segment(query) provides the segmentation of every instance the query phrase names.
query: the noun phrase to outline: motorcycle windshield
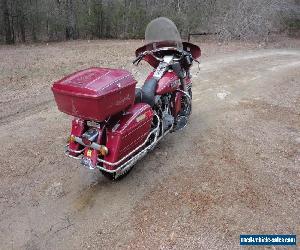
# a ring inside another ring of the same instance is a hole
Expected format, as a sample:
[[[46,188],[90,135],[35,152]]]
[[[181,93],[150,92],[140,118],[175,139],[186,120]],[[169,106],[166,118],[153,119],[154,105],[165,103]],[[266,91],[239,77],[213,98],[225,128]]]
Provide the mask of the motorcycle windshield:
[[[182,50],[183,47],[180,35],[175,24],[169,19],[164,17],[160,17],[153,20],[147,25],[145,33],[145,43],[148,45],[152,45],[154,49],[164,47],[173,47]]]

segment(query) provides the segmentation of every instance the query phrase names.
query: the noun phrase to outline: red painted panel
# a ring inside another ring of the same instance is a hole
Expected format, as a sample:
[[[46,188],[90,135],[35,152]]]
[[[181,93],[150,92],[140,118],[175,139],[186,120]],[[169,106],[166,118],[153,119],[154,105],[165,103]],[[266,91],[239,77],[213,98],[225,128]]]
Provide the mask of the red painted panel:
[[[110,153],[105,157],[105,161],[116,162],[122,158],[144,142],[150,131],[153,114],[151,107],[147,104],[142,103],[138,103],[129,108],[123,116],[116,122],[107,128],[107,141],[106,145]],[[109,169],[113,169],[117,167],[104,166]]]
[[[172,92],[179,88],[180,84],[180,81],[176,74],[173,72],[166,72],[164,76],[159,80],[156,92],[159,96],[160,95]]]
[[[71,135],[78,136],[76,137],[81,137],[84,132],[86,128],[86,121],[76,118],[75,117],[72,121]],[[69,149],[74,150],[76,151],[80,149],[81,145],[76,142],[72,141],[69,145]],[[70,152],[71,155],[76,156],[77,156],[77,154]]]
[[[52,89],[59,110],[70,115],[90,120],[101,121],[105,120],[108,117],[126,109],[128,107],[134,103],[136,81],[133,77],[132,74],[125,70],[119,69],[97,68],[92,68],[74,73],[53,84]]]

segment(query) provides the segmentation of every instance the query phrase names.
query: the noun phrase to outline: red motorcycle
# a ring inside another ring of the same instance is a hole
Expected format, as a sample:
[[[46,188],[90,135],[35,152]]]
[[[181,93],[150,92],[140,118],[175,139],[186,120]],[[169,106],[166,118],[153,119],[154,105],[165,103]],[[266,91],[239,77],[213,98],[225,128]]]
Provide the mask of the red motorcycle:
[[[132,62],[137,65],[142,60],[146,61],[155,69],[149,75],[141,88],[136,88],[137,82],[129,71],[121,69],[99,68],[90,68],[70,75],[54,83],[52,89],[59,110],[75,117],[72,122],[71,133],[64,153],[70,157],[81,160],[81,164],[91,169],[98,169],[105,175],[111,178],[116,179],[129,172],[135,163],[153,149],[160,140],[170,132],[179,130],[186,126],[192,107],[192,87],[190,70],[192,63],[200,57],[201,51],[199,47],[190,43],[182,42],[178,31],[175,25],[171,20],[161,17],[150,22],[146,28],[145,37],[146,45],[136,50],[136,59]]]

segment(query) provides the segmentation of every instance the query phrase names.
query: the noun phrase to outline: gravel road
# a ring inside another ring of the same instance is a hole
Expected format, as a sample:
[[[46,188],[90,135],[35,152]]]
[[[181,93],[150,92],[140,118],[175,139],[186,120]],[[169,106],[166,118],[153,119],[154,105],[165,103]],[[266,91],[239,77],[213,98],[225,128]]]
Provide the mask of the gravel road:
[[[193,112],[188,127],[182,131],[168,135],[152,153],[139,162],[128,176],[120,181],[114,182],[107,180],[97,171],[91,172],[81,167],[78,162],[64,156],[63,149],[70,127],[71,118],[57,111],[50,88],[52,82],[71,72],[92,66],[121,67],[131,70],[141,83],[149,69],[144,62],[138,69],[130,64],[134,49],[141,45],[141,41],[80,41],[74,42],[12,47],[0,47],[0,139],[3,147],[0,153],[0,249],[209,249],[239,249],[239,234],[300,234],[300,51],[299,40],[293,48],[233,44],[200,43],[203,53],[200,70],[195,65],[193,69]]]

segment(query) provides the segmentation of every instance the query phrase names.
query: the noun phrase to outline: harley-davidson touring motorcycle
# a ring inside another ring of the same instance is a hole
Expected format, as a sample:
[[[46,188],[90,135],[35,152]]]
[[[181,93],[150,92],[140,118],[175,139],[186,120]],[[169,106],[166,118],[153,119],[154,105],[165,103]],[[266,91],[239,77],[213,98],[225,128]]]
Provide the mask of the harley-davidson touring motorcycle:
[[[192,108],[192,84],[190,71],[193,61],[197,61],[201,54],[200,48],[193,44],[181,41],[180,35],[174,23],[169,19],[161,17],[150,22],[146,28],[145,37],[145,45],[136,50],[136,59],[132,62],[137,65],[142,60],[148,62],[153,68],[141,88],[136,88],[137,82],[129,71],[120,69],[94,67],[71,74],[53,84],[52,90],[59,110],[74,117],[68,142],[65,148],[65,155],[80,160],[81,164],[92,170],[97,168],[106,176],[116,179],[128,173],[135,163],[152,150],[160,140],[170,133],[184,128],[188,121]]]

